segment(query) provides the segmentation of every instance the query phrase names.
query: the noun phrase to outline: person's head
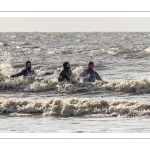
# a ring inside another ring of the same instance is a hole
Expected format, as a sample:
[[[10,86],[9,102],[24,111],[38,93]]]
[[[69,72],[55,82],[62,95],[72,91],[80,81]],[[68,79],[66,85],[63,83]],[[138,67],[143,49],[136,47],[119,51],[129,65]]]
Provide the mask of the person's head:
[[[26,68],[32,69],[31,68],[31,63],[32,62],[28,61],[26,63]]]
[[[70,63],[67,61],[63,63],[64,70],[69,70],[70,68]]]
[[[88,67],[89,70],[93,70],[94,66],[94,63],[93,62],[89,62]]]

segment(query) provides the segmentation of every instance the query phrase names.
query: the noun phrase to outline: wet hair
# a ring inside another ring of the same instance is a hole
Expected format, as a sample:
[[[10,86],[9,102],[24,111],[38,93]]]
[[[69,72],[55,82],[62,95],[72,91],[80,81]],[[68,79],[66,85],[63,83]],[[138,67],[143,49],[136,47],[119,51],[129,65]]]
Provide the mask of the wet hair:
[[[31,63],[31,61],[27,61],[26,63],[26,67],[28,63]]]
[[[88,65],[93,65],[94,67],[94,64],[91,60],[91,63],[90,61]]]
[[[66,65],[70,63],[67,61],[63,63],[63,67],[64,67],[68,66]]]

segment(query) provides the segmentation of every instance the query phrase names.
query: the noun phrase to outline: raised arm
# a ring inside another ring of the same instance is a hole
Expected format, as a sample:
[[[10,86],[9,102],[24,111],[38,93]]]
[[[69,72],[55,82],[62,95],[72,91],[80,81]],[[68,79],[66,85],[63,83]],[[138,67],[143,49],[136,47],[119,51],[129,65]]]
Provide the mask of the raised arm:
[[[24,75],[26,75],[26,70],[24,70],[14,75],[9,76],[11,77],[16,77]]]
[[[54,72],[48,72],[44,73],[43,77],[44,76],[54,74]]]

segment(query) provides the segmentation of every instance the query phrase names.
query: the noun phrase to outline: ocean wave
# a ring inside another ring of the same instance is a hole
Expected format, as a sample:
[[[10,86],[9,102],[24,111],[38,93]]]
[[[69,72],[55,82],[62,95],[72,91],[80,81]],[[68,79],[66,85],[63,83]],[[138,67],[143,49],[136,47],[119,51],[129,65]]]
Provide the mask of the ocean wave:
[[[4,90],[7,89],[7,90],[23,88],[25,90],[23,91],[34,92],[38,92],[48,90],[56,90],[57,92],[64,93],[69,93],[88,92],[98,92],[96,91],[102,92],[100,91],[107,92],[122,92],[127,93],[142,94],[146,94],[150,93],[150,79],[142,78],[144,79],[134,80],[130,80],[115,82],[99,81],[93,82],[95,83],[85,82],[81,82],[77,80],[77,77],[79,76],[74,75],[72,81],[70,82],[65,82],[59,83],[58,80],[57,76],[53,75],[55,76],[48,77],[47,79],[43,77],[28,77],[26,78],[20,77],[12,79],[7,79],[0,81],[0,90]]]
[[[3,52],[3,57],[0,58],[0,63],[1,61],[0,68],[0,90],[3,90],[20,89],[20,88],[28,92],[38,92],[48,90],[56,90],[56,91],[61,93],[63,92],[67,93],[88,92],[93,92],[97,91],[102,92],[100,91],[109,92],[119,92],[130,93],[141,94],[150,93],[150,79],[143,78],[143,79],[132,80],[128,80],[115,82],[97,81],[93,83],[88,82],[82,83],[82,79],[78,82],[79,76],[84,69],[83,66],[78,67],[72,71],[73,75],[72,74],[71,82],[65,82],[59,83],[58,80],[59,72],[57,69],[54,74],[49,76],[45,77],[42,75],[46,72],[46,68],[45,70],[38,69],[40,70],[35,70],[36,75],[29,77],[25,78],[21,77],[13,78],[13,79],[8,77],[15,72],[21,71],[21,67],[18,71],[18,68],[17,71],[12,67],[11,63],[12,59],[10,53],[10,52],[0,50]]]
[[[33,49],[36,48],[40,48],[40,47],[33,44],[29,42],[22,42],[24,43],[20,43],[19,48],[29,48]]]
[[[93,83],[86,82],[84,83],[79,83],[79,82],[75,84],[67,84],[67,83],[62,86],[60,86],[60,90],[62,88],[64,90],[72,92],[87,91],[97,91],[114,92],[119,92],[130,93],[141,94],[146,93],[150,93],[150,80],[148,79],[142,79],[138,80],[131,80],[116,82],[97,81]]]
[[[95,101],[87,100],[80,100],[75,97],[68,99],[51,99],[47,101],[31,101],[23,100],[25,101],[8,100],[4,102],[0,102],[0,114],[3,115],[15,113],[20,114],[29,114],[33,115],[50,116],[82,116],[96,114],[100,115],[102,117],[133,117],[138,116],[136,117],[142,116],[146,116],[150,115],[150,105],[149,103],[139,102],[119,101],[99,100]]]

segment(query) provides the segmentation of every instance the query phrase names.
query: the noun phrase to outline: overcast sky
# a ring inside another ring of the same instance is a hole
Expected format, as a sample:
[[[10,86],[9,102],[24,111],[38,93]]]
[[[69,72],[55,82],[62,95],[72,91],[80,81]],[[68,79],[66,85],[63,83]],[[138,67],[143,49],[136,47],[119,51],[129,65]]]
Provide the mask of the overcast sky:
[[[2,18],[1,16],[0,21],[0,32],[36,32],[34,31],[43,32],[115,32],[122,31],[127,32],[125,31],[135,32],[139,31],[144,32],[150,32],[150,18],[118,18],[120,17],[112,18],[88,18],[67,18],[62,18],[64,17],[58,18],[54,17],[54,18],[27,18],[24,17],[20,18],[15,17],[13,18]]]

